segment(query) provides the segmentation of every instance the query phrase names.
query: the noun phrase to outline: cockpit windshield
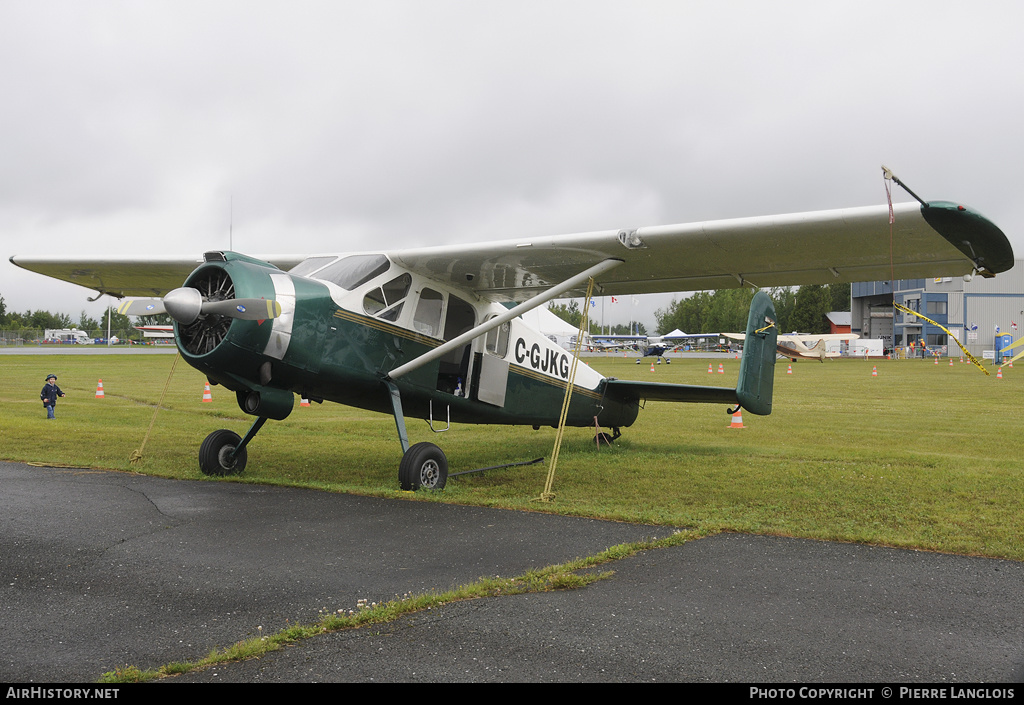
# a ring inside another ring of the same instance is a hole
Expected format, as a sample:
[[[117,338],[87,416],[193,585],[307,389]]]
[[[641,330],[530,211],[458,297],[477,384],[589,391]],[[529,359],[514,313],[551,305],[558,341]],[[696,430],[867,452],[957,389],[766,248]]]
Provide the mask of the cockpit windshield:
[[[317,272],[314,278],[331,282],[346,290],[353,290],[362,284],[387,271],[390,266],[390,261],[382,254],[368,254],[366,255],[353,255],[342,258]]]
[[[314,256],[304,260],[290,270],[288,273],[299,276],[307,276],[336,259],[334,256]]]

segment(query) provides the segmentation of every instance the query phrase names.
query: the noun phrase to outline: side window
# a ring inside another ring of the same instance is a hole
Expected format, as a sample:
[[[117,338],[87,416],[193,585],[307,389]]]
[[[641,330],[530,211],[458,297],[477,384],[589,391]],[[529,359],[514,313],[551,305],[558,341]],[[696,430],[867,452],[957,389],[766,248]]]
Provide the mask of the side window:
[[[504,357],[507,353],[510,328],[510,323],[506,322],[495,329],[488,332],[485,343],[486,351],[500,357]]]
[[[424,287],[421,293],[414,316],[413,326],[416,332],[432,337],[439,338],[441,334],[441,321],[444,298],[441,293],[429,288]]]
[[[371,290],[365,295],[363,303],[365,312],[383,320],[396,321],[401,312],[405,298],[411,285],[411,275],[404,274],[389,281],[382,286]]]

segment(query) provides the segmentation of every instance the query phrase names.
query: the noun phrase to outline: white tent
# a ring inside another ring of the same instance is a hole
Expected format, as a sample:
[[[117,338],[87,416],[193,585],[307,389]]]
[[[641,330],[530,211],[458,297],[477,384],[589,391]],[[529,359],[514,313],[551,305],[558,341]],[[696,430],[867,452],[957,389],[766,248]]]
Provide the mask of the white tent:
[[[578,328],[574,327],[544,307],[539,307],[523,313],[521,317],[526,324],[538,330],[544,335],[563,347],[569,349],[573,348],[573,342],[578,332]],[[585,339],[586,344],[590,345],[589,334]]]

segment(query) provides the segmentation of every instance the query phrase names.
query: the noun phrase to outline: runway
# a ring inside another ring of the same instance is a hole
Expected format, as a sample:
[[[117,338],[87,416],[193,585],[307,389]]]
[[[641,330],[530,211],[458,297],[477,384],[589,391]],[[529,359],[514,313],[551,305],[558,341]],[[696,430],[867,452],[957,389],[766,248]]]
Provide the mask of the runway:
[[[406,616],[391,624],[324,635],[260,658],[172,678],[163,682],[488,682],[1013,683],[1024,674],[1024,563],[799,539],[731,534],[713,536],[673,548],[651,550],[606,566],[615,576],[582,589],[465,601]],[[545,514],[364,497],[235,483],[168,480],[127,473],[38,467],[0,462],[0,573],[3,577],[1,681],[10,683],[95,681],[102,673],[127,664],[149,669],[174,661],[201,658],[213,648],[297,623],[315,623],[321,610],[351,609],[361,599],[380,601],[411,593],[445,590],[487,576],[505,576],[595,553],[619,543],[666,535],[669,529]]]

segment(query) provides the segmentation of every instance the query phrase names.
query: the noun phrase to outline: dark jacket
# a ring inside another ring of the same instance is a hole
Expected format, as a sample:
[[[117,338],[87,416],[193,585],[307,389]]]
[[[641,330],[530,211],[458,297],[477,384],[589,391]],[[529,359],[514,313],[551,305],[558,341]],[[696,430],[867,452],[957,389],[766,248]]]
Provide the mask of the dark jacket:
[[[55,384],[46,383],[41,391],[40,397],[44,406],[55,406],[57,397],[64,397],[65,395],[59,387]]]

